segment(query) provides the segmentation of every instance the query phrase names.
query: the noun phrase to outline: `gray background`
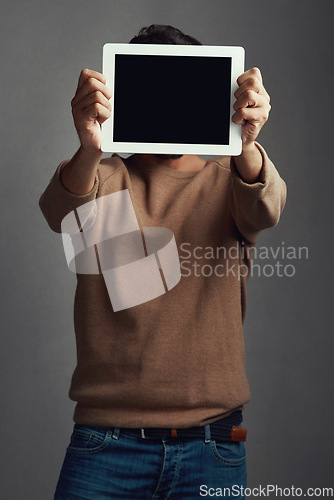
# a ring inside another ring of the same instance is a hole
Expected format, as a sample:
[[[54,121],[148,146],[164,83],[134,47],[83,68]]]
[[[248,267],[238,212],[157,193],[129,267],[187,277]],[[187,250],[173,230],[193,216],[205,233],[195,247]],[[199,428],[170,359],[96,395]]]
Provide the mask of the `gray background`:
[[[73,403],[66,397],[75,363],[75,345],[72,321],[72,312],[75,277],[67,270],[60,237],[49,230],[38,208],[38,200],[59,162],[72,156],[79,144],[72,122],[70,106],[80,70],[85,67],[101,71],[101,47],[106,42],[127,42],[142,26],[154,23],[171,24],[196,37],[205,44],[240,45],[246,47],[246,67],[261,67],[265,85],[272,97],[272,116],[258,139],[270,155],[288,185],[289,198],[279,226],[262,234],[259,245],[309,247],[309,258],[293,262],[297,273],[291,278],[253,278],[248,285],[249,299],[245,330],[248,375],[252,391],[252,401],[245,410],[245,426],[249,429],[248,450],[249,486],[272,484],[284,487],[333,487],[333,345],[331,317],[332,313],[332,203],[333,167],[332,163],[333,21],[334,2],[330,1],[208,0],[144,0],[56,1],[31,0],[27,2],[3,1],[1,11],[1,215],[1,283],[1,497],[10,500],[51,500],[72,427]]]

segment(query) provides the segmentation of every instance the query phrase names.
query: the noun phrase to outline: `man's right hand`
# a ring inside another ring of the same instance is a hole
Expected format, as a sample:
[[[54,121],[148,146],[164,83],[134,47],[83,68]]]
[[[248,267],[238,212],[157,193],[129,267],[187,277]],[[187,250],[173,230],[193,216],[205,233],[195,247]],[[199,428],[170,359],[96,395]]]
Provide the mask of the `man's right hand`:
[[[111,92],[105,84],[107,80],[103,74],[91,70],[83,69],[80,75],[76,92],[74,97],[71,102],[74,122],[81,144],[79,149],[69,162],[65,164],[61,172],[61,180],[64,187],[71,192],[78,195],[84,195],[89,193],[92,189],[95,182],[98,166],[103,154],[100,148],[101,144],[101,132],[100,125],[110,117],[111,113],[111,105],[109,101],[111,97]]]
[[[80,75],[75,95],[71,102],[73,119],[80,141],[82,148],[91,154],[101,154],[101,132],[100,125],[110,117],[111,113],[111,105],[109,100],[112,94],[109,88],[105,85],[106,79],[104,75],[98,72],[87,69],[83,69]]]

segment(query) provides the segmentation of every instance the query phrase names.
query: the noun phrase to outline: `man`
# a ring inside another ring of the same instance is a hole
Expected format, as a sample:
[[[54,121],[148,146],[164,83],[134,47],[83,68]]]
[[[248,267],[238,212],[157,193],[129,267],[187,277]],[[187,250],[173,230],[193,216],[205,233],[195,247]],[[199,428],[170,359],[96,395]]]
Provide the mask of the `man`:
[[[284,182],[256,139],[269,114],[269,97],[263,85],[260,71],[253,67],[238,78],[233,120],[242,129],[242,154],[237,157],[206,161],[195,155],[169,155],[135,154],[125,160],[116,154],[104,160],[100,149],[100,125],[111,116],[110,93],[102,74],[87,69],[82,71],[72,105],[74,123],[80,139],[80,148],[72,159],[61,164],[41,198],[40,206],[51,228],[60,233],[63,218],[78,207],[97,198],[128,189],[141,226],[164,227],[173,231],[182,261],[186,248],[189,267],[175,287],[157,298],[117,312],[112,308],[102,274],[92,275],[78,274],[74,313],[78,358],[70,389],[70,398],[77,402],[74,417],[75,424],[56,490],[55,499],[191,499],[220,493],[225,488],[234,488],[234,498],[243,498],[242,489],[246,484],[244,433],[240,428],[243,406],[249,399],[249,390],[245,372],[242,324],[246,305],[246,273],[238,271],[250,267],[250,254],[246,250],[254,245],[260,230],[277,224],[285,202],[286,190]],[[144,29],[129,43],[155,43],[200,44],[195,39],[170,26],[153,25]],[[205,255],[198,255],[199,249],[211,249],[210,261],[220,272],[206,273],[198,271]]]

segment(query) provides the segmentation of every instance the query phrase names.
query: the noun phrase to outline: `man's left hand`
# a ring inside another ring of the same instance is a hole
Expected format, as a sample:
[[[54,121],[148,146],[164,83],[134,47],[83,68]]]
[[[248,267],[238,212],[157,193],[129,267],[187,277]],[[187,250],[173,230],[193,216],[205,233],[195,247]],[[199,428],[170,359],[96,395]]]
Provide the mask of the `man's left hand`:
[[[255,141],[260,131],[268,118],[271,107],[270,102],[270,98],[263,85],[261,73],[258,68],[252,68],[247,71],[238,77],[237,82],[239,87],[234,94],[236,99],[233,108],[236,111],[232,117],[233,122],[241,126],[243,147],[248,146]]]

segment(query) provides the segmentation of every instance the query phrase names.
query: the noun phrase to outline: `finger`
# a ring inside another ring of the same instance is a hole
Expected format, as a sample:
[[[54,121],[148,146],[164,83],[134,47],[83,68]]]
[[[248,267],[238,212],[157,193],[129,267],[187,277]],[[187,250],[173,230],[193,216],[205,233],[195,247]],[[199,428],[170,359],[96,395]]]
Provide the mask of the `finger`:
[[[82,70],[79,77],[77,89],[79,89],[84,83],[84,82],[90,78],[94,78],[104,84],[106,83],[106,77],[102,74],[100,73],[86,68]]]
[[[95,91],[85,96],[78,102],[72,106],[72,112],[75,114],[77,110],[84,109],[95,103],[99,103],[108,109],[111,110],[111,104],[109,100],[99,91]]]
[[[251,77],[248,79],[243,83],[241,85],[235,92],[234,95],[237,99],[244,93],[250,90],[265,97],[268,102],[270,102],[270,97],[269,95],[262,84],[257,78]]]
[[[246,90],[246,91],[242,93],[233,105],[234,110],[236,111],[244,107],[245,108],[250,107],[254,108],[255,107],[259,107],[263,106],[266,107],[270,106],[266,97],[252,90]]]
[[[94,103],[77,113],[76,117],[76,121],[81,124],[79,128],[89,128],[93,122],[97,121],[100,125],[101,124],[106,121],[111,115],[111,111],[103,106],[102,104],[98,103]]]
[[[264,109],[264,107],[260,107],[258,108],[240,108],[232,117],[232,121],[239,125],[243,125],[247,122],[254,124],[259,124],[264,123],[267,121],[269,114],[269,109]]]
[[[71,102],[72,107],[76,106],[79,103],[88,95],[98,91],[104,95],[107,100],[111,99],[112,94],[109,88],[98,80],[94,78],[89,78],[77,91],[74,97]]]
[[[261,93],[262,89],[263,91],[263,86],[261,82],[258,78],[252,77],[250,77],[242,83],[237,89],[234,94],[237,99],[241,94],[247,90],[252,90],[257,93]]]
[[[248,70],[238,77],[237,82],[239,86],[243,84],[248,78],[255,78],[259,80],[262,85],[262,76],[260,71],[259,68],[255,67],[252,68]]]

